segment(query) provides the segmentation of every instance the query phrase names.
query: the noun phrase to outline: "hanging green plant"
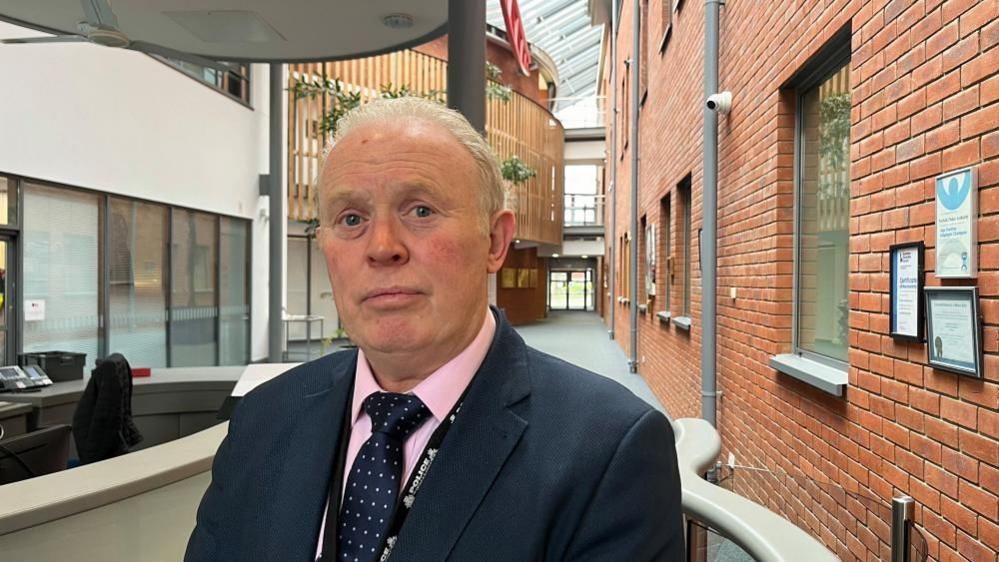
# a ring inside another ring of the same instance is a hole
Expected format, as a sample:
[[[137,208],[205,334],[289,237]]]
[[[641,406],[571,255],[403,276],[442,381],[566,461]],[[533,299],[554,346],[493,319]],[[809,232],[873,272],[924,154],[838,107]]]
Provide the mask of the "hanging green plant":
[[[537,175],[536,171],[521,160],[516,154],[501,162],[501,174],[504,179],[516,185],[522,184],[526,182]]]
[[[487,99],[498,99],[504,102],[508,102],[512,97],[512,88],[508,86],[504,85],[499,82],[502,76],[502,70],[496,65],[490,62],[486,62],[485,68],[486,72],[486,82],[485,91]]]
[[[335,131],[340,119],[347,113],[361,104],[362,100],[360,92],[352,89],[339,79],[322,79],[316,78],[311,80],[300,78],[292,85],[291,89],[296,99],[311,98],[325,94],[330,96],[331,105],[321,119],[318,127],[320,133],[332,135]]]

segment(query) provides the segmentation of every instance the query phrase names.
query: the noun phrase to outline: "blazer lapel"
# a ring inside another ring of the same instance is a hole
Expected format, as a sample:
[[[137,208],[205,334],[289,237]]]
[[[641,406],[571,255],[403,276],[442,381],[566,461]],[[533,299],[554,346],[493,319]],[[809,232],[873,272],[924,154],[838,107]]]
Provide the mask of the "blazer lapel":
[[[529,424],[510,408],[531,394],[526,358],[526,346],[501,315],[497,313],[497,332],[490,350],[470,386],[464,402],[433,463],[401,531],[391,558],[399,560],[442,560],[446,559]]]
[[[319,528],[325,514],[327,496],[345,418],[349,404],[357,357],[355,352],[352,358],[344,358],[331,364],[319,360],[315,367],[317,372],[303,381],[302,395],[299,399],[300,407],[282,430],[279,437],[286,446],[281,454],[267,463],[276,476],[270,495],[268,514],[258,514],[262,524],[275,525],[269,530],[264,529],[260,536],[266,537],[267,546],[265,552],[281,552],[283,558],[289,560],[313,560],[316,550]],[[336,529],[336,520],[326,527]],[[281,532],[272,532],[279,527]]]

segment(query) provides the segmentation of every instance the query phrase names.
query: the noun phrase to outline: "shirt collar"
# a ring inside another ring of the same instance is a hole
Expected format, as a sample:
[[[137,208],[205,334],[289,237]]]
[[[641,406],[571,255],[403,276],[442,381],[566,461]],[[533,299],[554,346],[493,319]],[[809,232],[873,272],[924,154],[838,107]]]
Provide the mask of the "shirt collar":
[[[484,360],[495,334],[496,322],[491,311],[487,308],[483,324],[475,338],[463,351],[432,373],[409,392],[422,400],[438,422],[442,421],[450,412],[465,390]],[[373,393],[384,391],[377,382],[363,351],[359,347],[352,404],[352,424],[356,423],[361,413],[364,399]]]

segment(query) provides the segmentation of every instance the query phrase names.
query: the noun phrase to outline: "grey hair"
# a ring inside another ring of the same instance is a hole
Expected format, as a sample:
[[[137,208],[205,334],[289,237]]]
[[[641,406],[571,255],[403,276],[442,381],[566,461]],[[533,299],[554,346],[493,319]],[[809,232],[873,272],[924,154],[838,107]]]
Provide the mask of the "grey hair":
[[[469,153],[473,159],[481,180],[479,199],[485,224],[497,212],[504,208],[505,190],[497,159],[491,147],[482,135],[474,129],[462,114],[437,102],[417,97],[406,96],[398,98],[381,98],[361,105],[345,114],[339,121],[332,142],[324,151],[319,168],[320,177],[333,147],[355,129],[367,124],[416,120],[439,125],[449,132]]]

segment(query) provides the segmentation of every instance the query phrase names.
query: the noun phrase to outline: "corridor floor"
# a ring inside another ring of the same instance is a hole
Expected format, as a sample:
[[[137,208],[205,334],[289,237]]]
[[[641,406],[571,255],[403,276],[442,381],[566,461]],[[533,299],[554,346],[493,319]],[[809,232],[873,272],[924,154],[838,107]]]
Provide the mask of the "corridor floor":
[[[627,357],[618,344],[609,338],[606,327],[598,315],[592,312],[572,311],[551,311],[548,318],[529,325],[516,327],[517,331],[530,346],[617,381],[657,409],[669,416],[640,375],[628,372]],[[340,350],[339,343],[324,347],[319,336],[308,354],[304,342],[292,342],[289,346],[289,361],[303,361]]]
[[[551,311],[547,319],[528,325],[516,327],[517,331],[530,346],[617,381],[641,398],[669,416],[640,375],[628,372],[627,357],[618,344],[609,338],[607,329],[598,315],[591,312],[569,311]]]

